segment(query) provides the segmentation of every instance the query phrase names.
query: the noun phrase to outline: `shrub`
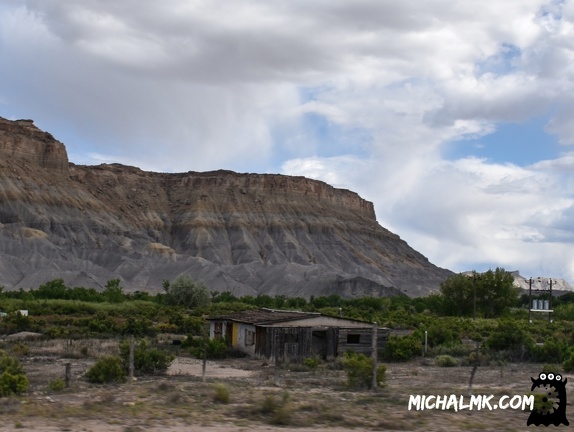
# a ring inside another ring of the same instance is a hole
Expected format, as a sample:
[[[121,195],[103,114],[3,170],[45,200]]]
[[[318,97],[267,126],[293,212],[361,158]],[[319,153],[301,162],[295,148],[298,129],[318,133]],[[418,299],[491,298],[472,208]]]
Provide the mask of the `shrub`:
[[[459,362],[455,357],[448,355],[440,355],[435,358],[436,365],[440,367],[451,367],[458,366]]]
[[[115,325],[113,321],[106,312],[102,311],[98,311],[94,317],[88,321],[88,327],[89,331],[96,333],[103,334],[107,334],[115,332]]]
[[[171,332],[177,332],[189,335],[200,336],[204,334],[206,330],[206,320],[200,317],[186,316],[177,312],[173,312],[169,319],[169,323],[175,326],[175,329]]]
[[[229,403],[230,397],[230,393],[228,388],[225,384],[221,383],[215,385],[214,390],[215,390],[214,399],[215,402],[222,403],[226,404]]]
[[[435,322],[428,326],[427,330],[428,334],[428,343],[430,347],[434,347],[440,345],[460,345],[460,335],[456,328],[450,323],[445,321]]]
[[[264,414],[269,414],[275,412],[275,411],[279,405],[277,401],[274,396],[270,395],[267,395],[263,400],[261,407],[261,413]]]
[[[502,351],[507,350],[512,351],[519,350],[530,341],[524,329],[520,324],[512,320],[500,320],[496,329],[492,331],[486,341],[486,347],[491,350],[496,351]]]
[[[468,354],[475,349],[467,345],[464,345],[459,343],[459,344],[446,344],[436,346],[430,349],[427,354],[430,357],[436,357],[442,355],[449,355],[455,357],[464,357],[470,355]]]
[[[202,359],[204,355],[204,349],[206,348],[208,359],[222,359],[226,357],[227,345],[223,339],[208,339],[207,341],[203,338],[195,338],[189,335],[182,346],[189,348],[189,352],[196,358]]]
[[[483,352],[481,352],[471,351],[468,356],[461,361],[461,366],[474,366],[476,363],[480,366],[488,366],[491,362],[492,359],[491,356]]]
[[[18,359],[9,356],[4,352],[0,350],[0,397],[14,395],[24,393],[28,388],[29,383],[26,377],[22,367]]]
[[[309,357],[304,359],[303,362],[304,365],[313,370],[317,368],[320,363],[320,358],[317,356],[312,356],[314,357]]]
[[[271,415],[268,423],[275,425],[288,425],[292,423],[292,409],[288,392],[284,392],[280,403],[274,396],[270,395],[265,397],[262,403],[261,409],[261,413],[265,415]]]
[[[561,367],[555,364],[545,364],[542,369],[542,372],[547,374],[550,373],[554,374],[555,375],[561,374]]]
[[[89,382],[96,383],[122,382],[125,378],[125,372],[121,358],[116,356],[104,356],[99,359],[88,371],[86,375]]]
[[[384,356],[387,360],[394,361],[408,361],[413,357],[422,353],[422,344],[420,339],[413,335],[410,336],[390,336],[384,348]]]
[[[18,357],[22,357],[28,355],[29,351],[29,348],[25,344],[21,342],[17,342],[16,344],[11,347],[11,352],[14,356]]]
[[[278,407],[270,420],[270,424],[286,426],[292,424],[292,408],[290,404],[285,404]]]
[[[564,360],[563,364],[563,368],[565,372],[570,372],[574,371],[574,351],[571,351],[568,357]]]
[[[122,330],[121,330],[123,334],[138,336],[155,336],[156,330],[153,325],[152,321],[146,318],[129,316],[123,326]]]
[[[357,354],[351,351],[345,353],[343,362],[344,368],[347,374],[348,382],[351,387],[366,387],[370,389],[372,385],[372,380],[373,362],[372,358],[368,358],[363,354]],[[386,379],[386,367],[383,365],[378,365],[376,373],[377,386],[382,386]]]
[[[544,345],[533,345],[530,350],[533,357],[536,362],[560,362],[564,359],[567,354],[568,347],[567,343],[551,338],[545,340]]]
[[[64,389],[65,387],[65,382],[64,380],[60,378],[56,378],[48,383],[48,389],[52,391],[60,391]]]
[[[182,306],[188,308],[193,308],[205,306],[209,304],[211,300],[211,296],[207,288],[202,283],[197,283],[187,275],[183,275],[176,279],[174,282],[167,284],[167,288],[166,299],[168,304]]]
[[[134,348],[134,373],[141,375],[151,375],[164,373],[175,358],[175,355],[167,351],[149,347],[146,339],[142,339]],[[130,345],[128,339],[120,344],[120,355],[126,370],[129,368],[129,357]]]
[[[112,279],[108,280],[102,293],[103,297],[105,298],[107,302],[114,303],[120,303],[124,301],[125,297],[121,283],[120,279]]]

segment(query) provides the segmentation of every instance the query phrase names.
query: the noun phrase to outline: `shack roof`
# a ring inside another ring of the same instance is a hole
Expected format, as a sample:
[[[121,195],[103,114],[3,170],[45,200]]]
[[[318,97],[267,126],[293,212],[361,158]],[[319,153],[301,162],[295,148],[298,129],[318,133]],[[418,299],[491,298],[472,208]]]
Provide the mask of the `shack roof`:
[[[325,325],[325,320],[336,326],[369,327],[373,325],[367,322],[348,318],[327,316],[317,312],[307,312],[295,311],[277,310],[265,308],[255,310],[248,310],[209,318],[209,320],[226,321],[232,321],[249,324],[263,326],[275,325],[283,323],[287,324],[296,325],[295,322],[300,321],[306,321],[308,326],[308,320],[310,319],[320,325]]]
[[[290,321],[306,318],[316,318],[321,317],[321,313],[310,312],[290,311],[261,308],[263,309],[249,310],[214,317],[210,317],[209,320],[222,320],[235,321],[250,324],[259,325]]]

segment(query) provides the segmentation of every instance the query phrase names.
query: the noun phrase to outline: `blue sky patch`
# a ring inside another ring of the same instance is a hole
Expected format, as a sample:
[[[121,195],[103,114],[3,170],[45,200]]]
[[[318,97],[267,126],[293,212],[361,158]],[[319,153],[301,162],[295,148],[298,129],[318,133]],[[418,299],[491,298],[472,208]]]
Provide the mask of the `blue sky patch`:
[[[524,123],[504,123],[498,124],[495,132],[478,138],[457,140],[451,143],[448,147],[444,155],[447,159],[454,160],[472,156],[480,158],[485,158],[491,162],[498,163],[511,163],[521,166],[527,166],[542,160],[554,159],[559,155],[561,147],[558,143],[556,137],[547,133],[544,128],[548,121],[548,117],[538,117]]]

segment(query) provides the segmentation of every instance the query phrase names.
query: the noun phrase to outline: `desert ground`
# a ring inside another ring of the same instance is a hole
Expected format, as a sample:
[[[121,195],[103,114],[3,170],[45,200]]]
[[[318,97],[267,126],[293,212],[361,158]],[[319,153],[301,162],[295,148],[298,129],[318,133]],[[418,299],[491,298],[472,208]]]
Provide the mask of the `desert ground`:
[[[323,432],[404,430],[409,431],[527,431],[528,410],[408,410],[409,394],[467,396],[471,367],[440,368],[434,365],[432,359],[419,359],[406,363],[387,363],[386,386],[375,391],[349,389],[345,373],[335,364],[322,364],[314,371],[296,364],[279,368],[256,359],[231,359],[208,362],[204,379],[201,361],[180,353],[164,376],[139,377],[133,382],[104,385],[90,384],[83,376],[98,355],[113,351],[118,341],[74,341],[30,341],[29,351],[21,360],[30,382],[30,389],[25,396],[0,398],[0,431],[27,430],[42,432],[54,431],[117,432],[159,431],[248,432],[276,431]],[[524,395],[530,391],[530,377],[537,377],[543,366],[539,364],[506,364],[478,367],[473,386],[473,395],[493,395],[496,402],[501,395]],[[63,378],[66,363],[71,363],[72,379],[69,388],[54,391],[49,384],[58,378]],[[218,400],[218,389],[228,390],[229,400],[225,402]],[[568,400],[572,401],[574,396],[567,384]],[[567,415],[572,411],[568,403]]]

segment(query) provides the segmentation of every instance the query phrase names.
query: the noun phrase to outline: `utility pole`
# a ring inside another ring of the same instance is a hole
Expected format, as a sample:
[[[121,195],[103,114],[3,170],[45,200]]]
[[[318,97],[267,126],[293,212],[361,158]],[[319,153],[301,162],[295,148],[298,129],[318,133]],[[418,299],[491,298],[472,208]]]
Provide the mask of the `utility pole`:
[[[477,277],[476,272],[473,272],[473,320],[477,319],[476,318],[476,279]]]
[[[532,321],[533,320],[529,317],[532,313],[532,278],[531,278],[529,279],[528,280],[528,322],[531,323]]]
[[[551,323],[553,322],[552,317],[552,289],[553,281],[551,277],[549,280],[549,313],[548,311],[549,322]]]
[[[477,273],[473,269],[472,276],[467,273],[465,277],[472,279],[473,291],[473,320],[477,319],[476,318],[476,305],[477,301],[476,294],[476,281],[478,277]]]

